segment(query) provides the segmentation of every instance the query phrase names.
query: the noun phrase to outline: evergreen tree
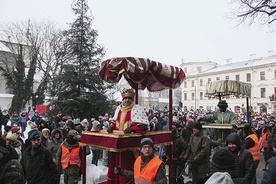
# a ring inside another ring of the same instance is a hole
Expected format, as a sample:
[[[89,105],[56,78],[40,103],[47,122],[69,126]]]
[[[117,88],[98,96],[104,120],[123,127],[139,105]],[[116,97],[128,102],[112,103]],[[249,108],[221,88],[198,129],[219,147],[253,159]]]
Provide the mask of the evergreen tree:
[[[68,58],[67,62],[63,65],[62,71],[55,81],[55,85],[59,86],[59,91],[57,91],[58,100],[57,101],[58,106],[63,113],[68,114],[74,117],[81,117],[79,118],[89,117],[93,114],[101,114],[109,111],[109,103],[107,100],[106,91],[108,87],[100,78],[98,74],[99,64],[105,53],[105,49],[97,44],[97,37],[98,35],[96,30],[92,29],[92,19],[87,13],[89,8],[85,0],[76,0],[76,1],[72,9],[77,17],[75,21],[70,25],[70,29],[64,32],[65,39],[64,42],[64,52],[60,51],[65,55],[64,57]]]

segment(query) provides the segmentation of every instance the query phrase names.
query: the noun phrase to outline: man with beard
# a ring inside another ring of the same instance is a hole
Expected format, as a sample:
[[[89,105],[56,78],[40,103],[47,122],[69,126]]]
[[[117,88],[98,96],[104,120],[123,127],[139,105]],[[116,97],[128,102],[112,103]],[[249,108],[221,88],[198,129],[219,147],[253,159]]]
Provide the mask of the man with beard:
[[[151,138],[145,138],[141,139],[141,143],[140,145],[141,149],[140,153],[142,155],[138,156],[134,164],[134,171],[127,170],[123,170],[120,166],[116,167],[115,166],[114,173],[116,174],[123,175],[129,178],[134,178],[134,182],[137,183],[150,183],[167,184],[167,180],[165,167],[163,163],[159,158],[154,155],[154,144]]]
[[[241,141],[238,134],[236,133],[232,133],[228,135],[226,139],[226,143],[228,151],[232,152],[235,157],[235,168],[237,176],[237,177],[245,179],[243,183],[251,183],[251,179],[252,180],[254,175],[253,164],[253,157],[250,151],[242,147]]]
[[[134,103],[135,90],[131,89],[124,89],[122,93],[122,104],[117,107],[115,111],[113,119],[112,118],[111,123],[107,130],[108,133],[113,133],[113,130],[118,130],[122,131],[126,134],[134,132],[136,133],[145,134],[148,129],[149,123],[148,118],[145,112],[143,107]],[[127,150],[123,152],[119,153],[120,165],[123,169],[129,170],[133,169],[133,164],[135,160],[135,157],[132,151]],[[107,184],[112,184],[116,183],[116,177],[114,174],[114,168],[116,165],[116,156],[114,152],[109,152],[108,175],[107,173],[108,179]],[[129,179],[123,176],[119,176],[120,184],[129,184]]]

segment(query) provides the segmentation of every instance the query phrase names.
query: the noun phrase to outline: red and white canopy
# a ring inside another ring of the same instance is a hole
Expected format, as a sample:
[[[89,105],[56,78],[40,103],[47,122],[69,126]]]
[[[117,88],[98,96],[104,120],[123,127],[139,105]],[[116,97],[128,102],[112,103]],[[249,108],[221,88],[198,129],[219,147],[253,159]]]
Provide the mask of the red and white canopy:
[[[145,58],[123,57],[119,57],[113,58],[107,60],[102,63],[99,72],[100,77],[107,82],[111,83],[115,83],[119,82],[123,74],[131,87],[135,88],[138,83],[138,89],[144,90],[146,87],[150,92],[159,91],[165,89],[173,89],[179,87],[185,78],[185,74],[183,70],[179,67],[168,65]]]

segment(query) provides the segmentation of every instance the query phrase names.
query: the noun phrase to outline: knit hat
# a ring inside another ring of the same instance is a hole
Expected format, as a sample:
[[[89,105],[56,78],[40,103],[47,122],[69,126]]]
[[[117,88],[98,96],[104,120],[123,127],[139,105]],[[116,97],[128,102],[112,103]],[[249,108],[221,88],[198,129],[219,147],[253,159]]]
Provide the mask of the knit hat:
[[[29,134],[29,135],[28,139],[31,140],[35,139],[36,138],[41,137],[41,132],[39,130],[33,129],[35,130],[30,130],[28,134]]]
[[[225,172],[217,172],[213,174],[212,175],[205,183],[206,184],[219,184],[223,183],[228,184],[234,184],[234,183],[229,173]]]
[[[235,169],[235,158],[233,154],[227,150],[226,149],[222,149],[217,151],[213,154],[211,162],[212,166],[220,170],[220,169],[222,170]]]
[[[145,138],[144,138],[141,140],[140,147],[143,147],[145,145],[151,145],[149,146],[154,147],[154,144],[152,139],[147,137]]]
[[[195,122],[193,128],[198,130],[202,130],[202,126],[200,122],[196,122],[196,124]]]
[[[80,123],[80,119],[78,118],[73,120],[74,125],[79,125]]]
[[[238,134],[236,133],[230,133],[227,137],[225,141],[227,145],[229,143],[236,144],[237,146],[241,146],[241,141]]]
[[[70,130],[68,134],[68,135],[73,137],[74,136],[78,139],[80,139],[81,136],[79,134],[76,130]]]
[[[0,152],[4,154],[7,152],[6,146],[6,142],[1,136],[0,139]]]
[[[16,132],[14,133],[11,131],[10,130],[6,136],[6,139],[8,139],[14,142],[15,141],[17,140],[19,136]]]
[[[228,107],[228,102],[227,104],[226,100],[221,100],[219,101],[217,106],[220,107]]]

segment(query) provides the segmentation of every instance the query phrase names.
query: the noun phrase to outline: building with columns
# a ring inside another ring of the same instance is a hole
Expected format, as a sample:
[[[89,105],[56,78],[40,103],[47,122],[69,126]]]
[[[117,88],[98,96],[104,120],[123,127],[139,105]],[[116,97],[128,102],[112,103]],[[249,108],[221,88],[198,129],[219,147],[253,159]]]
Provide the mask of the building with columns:
[[[181,86],[182,92],[183,109],[196,109],[215,110],[217,104],[219,100],[215,98],[211,98],[205,97],[205,90],[207,82],[218,80],[235,80],[248,83],[251,83],[252,87],[251,92],[251,96],[249,99],[249,104],[255,112],[264,113],[271,113],[276,110],[276,96],[275,98],[276,90],[276,55],[263,58],[254,58],[247,61],[237,62],[235,63],[230,60],[224,65],[219,65],[216,63],[210,61],[200,62],[182,61],[181,66],[186,74],[186,78]],[[238,96],[230,95],[221,98],[226,100],[230,109],[234,111],[239,112],[241,108],[246,108],[246,98]]]

